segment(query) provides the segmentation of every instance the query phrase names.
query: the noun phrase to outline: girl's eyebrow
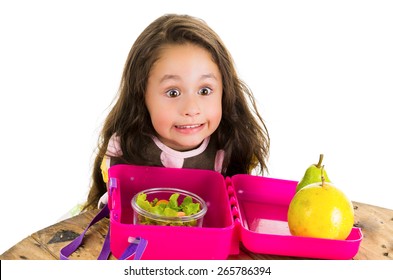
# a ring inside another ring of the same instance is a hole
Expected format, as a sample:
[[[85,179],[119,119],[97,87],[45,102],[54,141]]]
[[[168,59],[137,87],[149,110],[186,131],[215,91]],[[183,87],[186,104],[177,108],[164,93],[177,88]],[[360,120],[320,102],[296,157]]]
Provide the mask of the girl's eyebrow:
[[[166,74],[160,79],[160,83],[161,83],[167,80],[181,80],[181,77],[178,75]],[[209,79],[211,79],[218,80],[216,76],[212,73],[207,73],[209,74],[205,74],[201,75],[200,80]]]
[[[160,84],[161,83],[167,80],[181,80],[180,76],[179,75],[175,75],[168,74],[164,75],[160,80]]]
[[[206,79],[211,79],[218,80],[216,76],[212,73],[208,73],[210,74],[205,74],[201,76],[201,80]]]

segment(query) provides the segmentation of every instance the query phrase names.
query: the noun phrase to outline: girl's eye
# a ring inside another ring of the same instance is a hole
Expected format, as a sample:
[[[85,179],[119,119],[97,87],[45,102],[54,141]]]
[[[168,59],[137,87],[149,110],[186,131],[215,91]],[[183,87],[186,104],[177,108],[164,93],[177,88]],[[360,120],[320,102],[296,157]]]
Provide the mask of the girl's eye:
[[[179,91],[175,89],[170,89],[172,90],[168,90],[166,93],[166,95],[169,97],[173,97],[171,98],[175,97],[177,97],[181,94],[180,93]]]
[[[210,88],[205,87],[205,88],[200,89],[198,93],[198,94],[203,95],[210,95],[212,91]]]

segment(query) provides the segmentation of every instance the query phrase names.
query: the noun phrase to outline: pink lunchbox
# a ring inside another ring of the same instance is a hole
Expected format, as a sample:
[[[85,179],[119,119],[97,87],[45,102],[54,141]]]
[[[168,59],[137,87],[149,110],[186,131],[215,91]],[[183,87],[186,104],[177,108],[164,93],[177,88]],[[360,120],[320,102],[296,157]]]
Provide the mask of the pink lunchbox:
[[[350,259],[357,254],[362,238],[362,234],[359,228],[354,227],[346,240],[335,240],[292,236],[288,230],[287,216],[288,206],[295,192],[297,182],[293,181],[248,175],[237,175],[225,178],[220,174],[211,170],[183,169],[127,165],[114,165],[109,170],[110,183],[108,187],[110,216],[110,248],[113,255],[118,259],[129,244],[129,238],[141,237],[149,242],[141,259],[163,260],[168,259],[227,259],[230,255],[239,253],[239,243],[243,243],[244,247],[253,253],[280,255],[322,259]],[[154,225],[133,225],[133,211],[131,207],[131,200],[135,194],[143,190],[157,187],[182,189],[199,195],[206,203],[208,208],[201,227],[160,226]]]

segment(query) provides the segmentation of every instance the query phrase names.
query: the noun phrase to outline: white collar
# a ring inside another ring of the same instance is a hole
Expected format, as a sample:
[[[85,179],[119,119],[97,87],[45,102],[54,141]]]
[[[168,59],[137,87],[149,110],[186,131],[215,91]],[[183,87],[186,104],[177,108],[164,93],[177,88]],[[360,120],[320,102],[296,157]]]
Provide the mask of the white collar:
[[[204,152],[206,149],[209,143],[210,139],[210,137],[205,138],[201,145],[195,149],[183,152],[179,151],[177,151],[167,146],[163,143],[156,137],[152,135],[152,139],[159,149],[160,149],[169,156],[179,158],[184,158],[182,159],[193,157],[198,155]]]

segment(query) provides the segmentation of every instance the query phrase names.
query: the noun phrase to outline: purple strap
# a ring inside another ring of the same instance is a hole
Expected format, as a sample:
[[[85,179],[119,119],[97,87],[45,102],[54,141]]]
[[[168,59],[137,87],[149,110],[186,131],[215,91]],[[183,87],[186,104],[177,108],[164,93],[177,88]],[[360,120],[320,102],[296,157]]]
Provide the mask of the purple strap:
[[[123,260],[125,260],[129,258],[133,255],[134,255],[134,260],[140,260],[147,245],[147,240],[146,240],[142,238],[138,237],[133,240],[123,253],[121,257],[118,259]]]
[[[89,228],[96,223],[109,215],[109,209],[106,204],[101,210],[92,220],[83,232],[75,239],[70,243],[64,247],[60,251],[60,260],[68,260],[68,257],[74,252],[75,252],[82,243],[84,236]],[[134,260],[140,260],[147,245],[147,240],[146,240],[137,236],[130,244],[126,249],[120,258],[120,260],[128,259],[134,255]],[[108,226],[108,231],[102,248],[97,260],[107,260],[111,252],[110,249],[110,229]]]

